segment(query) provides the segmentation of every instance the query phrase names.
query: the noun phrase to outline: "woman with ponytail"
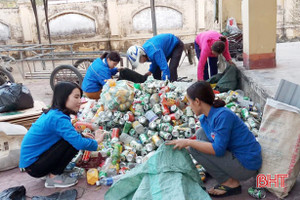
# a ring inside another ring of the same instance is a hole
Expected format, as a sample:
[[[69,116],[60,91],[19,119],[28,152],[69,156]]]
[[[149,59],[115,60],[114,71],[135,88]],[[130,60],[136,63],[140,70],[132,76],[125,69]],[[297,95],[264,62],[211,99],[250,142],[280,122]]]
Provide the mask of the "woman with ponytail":
[[[210,78],[208,77],[212,76],[218,73],[218,68],[217,64],[218,60],[218,55],[223,54],[223,55],[227,61],[231,64],[233,64],[232,59],[229,52],[228,40],[221,34],[215,31],[208,31],[198,34],[194,42],[196,54],[199,61],[198,63],[197,78],[199,80],[206,80]],[[208,71],[208,67],[207,58],[209,58],[210,74],[210,76],[209,76]]]
[[[241,189],[240,180],[246,180],[256,175],[258,170],[262,165],[261,149],[260,145],[244,123],[234,112],[224,106],[225,102],[221,100],[215,100],[215,96],[211,88],[210,84],[204,81],[199,81],[190,86],[187,90],[187,98],[193,111],[199,118],[202,127],[196,131],[197,140],[185,139],[181,139],[169,141],[166,145],[174,145],[174,149],[180,149],[189,147],[190,152],[194,159],[205,168],[210,175],[218,181],[218,184],[214,187],[208,190],[209,195],[222,197],[241,193]]]
[[[105,52],[101,57],[94,60],[92,64],[89,67],[82,83],[82,89],[87,97],[93,99],[99,99],[102,89],[103,86],[106,82],[109,79],[119,71],[121,70],[117,68],[116,67],[120,61],[121,58],[119,53],[113,51],[111,52]]]

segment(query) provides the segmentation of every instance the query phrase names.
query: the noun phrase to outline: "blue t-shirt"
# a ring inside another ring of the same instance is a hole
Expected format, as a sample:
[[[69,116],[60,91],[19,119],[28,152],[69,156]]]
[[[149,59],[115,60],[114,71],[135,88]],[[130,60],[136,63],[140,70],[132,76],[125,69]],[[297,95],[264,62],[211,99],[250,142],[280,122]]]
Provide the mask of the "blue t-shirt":
[[[261,166],[262,163],[261,148],[260,144],[257,142],[253,134],[249,130],[243,121],[233,112],[229,109],[224,107],[219,108],[215,108],[212,106],[208,116],[202,115],[201,114],[200,119],[201,125],[205,132],[207,137],[212,144],[214,150],[217,156],[223,156],[226,151],[230,151],[239,161],[244,167],[250,170],[258,170]]]
[[[21,168],[25,168],[29,166],[38,160],[39,156],[46,151],[57,142],[62,139],[63,139],[72,145],[75,149],[80,150],[86,150],[93,151],[97,150],[98,145],[96,141],[92,139],[82,137],[75,129],[72,124],[69,116],[60,111],[56,109],[52,109],[46,114],[42,114],[32,126],[24,137],[21,146],[19,166]]]
[[[167,75],[168,79],[170,79],[170,73],[167,61],[167,59],[171,54],[172,53],[174,48],[179,42],[179,40],[175,35],[171,34],[160,34],[158,35],[153,37],[146,41],[142,47],[143,47],[149,59],[152,63],[151,63],[149,71],[153,73],[155,72],[158,67],[159,67],[163,74],[162,75],[162,79],[165,80]]]
[[[82,83],[82,90],[89,93],[96,92],[100,91],[105,83],[107,83],[104,81],[112,78],[110,77],[114,75],[118,72],[117,68],[110,69],[107,63],[107,59],[101,60],[103,59],[97,58],[98,59],[94,60],[87,70],[86,74]]]

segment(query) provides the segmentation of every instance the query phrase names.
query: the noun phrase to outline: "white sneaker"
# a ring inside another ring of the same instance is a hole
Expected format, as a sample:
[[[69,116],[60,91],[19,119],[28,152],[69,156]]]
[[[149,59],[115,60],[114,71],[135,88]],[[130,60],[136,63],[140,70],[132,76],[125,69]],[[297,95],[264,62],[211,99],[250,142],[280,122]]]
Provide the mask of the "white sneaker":
[[[70,187],[76,184],[77,184],[78,181],[77,178],[72,178],[68,176],[69,175],[62,173],[64,174],[58,175],[54,176],[56,177],[51,178],[50,179],[49,174],[46,179],[45,186],[47,188],[63,188]]]

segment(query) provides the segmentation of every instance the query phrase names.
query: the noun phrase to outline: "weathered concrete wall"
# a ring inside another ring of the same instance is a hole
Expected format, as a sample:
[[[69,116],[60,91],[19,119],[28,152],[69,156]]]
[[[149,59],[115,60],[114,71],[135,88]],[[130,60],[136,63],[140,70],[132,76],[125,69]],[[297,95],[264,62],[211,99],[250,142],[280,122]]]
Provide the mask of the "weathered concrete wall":
[[[152,25],[150,15],[150,0],[87,0],[75,1],[69,0],[68,3],[63,3],[67,1],[49,1],[48,14],[52,36],[52,43],[75,43],[75,48],[87,49],[91,50],[108,49],[126,50],[131,44],[141,44],[146,40],[152,36]],[[214,21],[214,0],[162,0],[155,1],[157,20],[158,33],[164,33],[169,32],[175,34],[185,41],[193,41],[197,33],[204,30],[220,30],[220,25]],[[2,32],[0,36],[0,43],[7,44],[38,43],[37,31],[34,17],[30,1],[26,0],[7,0],[0,2],[0,24]],[[277,29],[278,37],[285,36],[290,39],[300,36],[299,27],[300,21],[298,16],[300,12],[296,12],[300,7],[295,6],[298,1],[294,0],[278,0],[278,18]],[[222,0],[224,7],[223,13],[219,13],[220,21],[224,23],[229,16],[237,16],[238,24],[240,20],[240,0]],[[42,43],[48,43],[45,15],[42,3],[42,1],[37,0],[37,7]],[[6,24],[10,30],[5,32]]]
[[[1,32],[6,31],[0,34],[0,43],[2,44],[6,44],[12,42],[10,41],[17,42],[22,42],[23,35],[21,25],[20,23],[19,12],[18,6],[12,2],[5,4],[4,5],[1,1],[0,8],[0,28]]]
[[[295,40],[300,39],[300,1],[298,0],[278,0],[277,3],[277,9],[278,13],[277,18],[277,34],[280,41]]]
[[[98,0],[88,1],[82,0],[83,2],[76,2],[62,3],[65,1],[49,1],[48,12],[48,16],[50,23],[50,27],[52,43],[75,43],[75,48],[94,50],[105,49],[111,49],[126,50],[131,44],[142,44],[144,41],[153,36],[152,31],[152,25],[150,15],[150,0]],[[193,41],[197,33],[203,30],[214,29],[218,29],[218,24],[214,23],[213,17],[213,12],[214,0],[163,0],[155,2],[158,33],[164,33],[169,32],[174,34],[186,41]],[[0,4],[2,8],[0,14],[0,23],[5,24],[9,26],[10,33],[9,37],[3,35],[1,40],[7,44],[26,43],[38,43],[37,31],[34,17],[30,2],[25,0],[11,0],[15,2],[14,6],[6,4]],[[37,9],[42,43],[48,43],[46,21],[42,1],[38,1]]]

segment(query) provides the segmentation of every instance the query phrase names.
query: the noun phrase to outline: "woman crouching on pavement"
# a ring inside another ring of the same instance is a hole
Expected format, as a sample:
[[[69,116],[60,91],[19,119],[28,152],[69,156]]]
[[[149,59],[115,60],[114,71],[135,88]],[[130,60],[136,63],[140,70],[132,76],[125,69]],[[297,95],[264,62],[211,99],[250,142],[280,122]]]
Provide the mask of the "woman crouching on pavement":
[[[24,168],[29,175],[33,177],[38,178],[46,176],[45,187],[49,188],[58,187],[69,187],[75,185],[78,179],[69,177],[67,174],[63,173],[65,168],[79,150],[84,150],[95,151],[98,147],[98,143],[102,142],[104,134],[101,130],[96,131],[95,136],[89,133],[82,135],[78,133],[72,125],[70,115],[78,112],[81,104],[82,90],[77,84],[69,82],[62,82],[55,85],[51,108],[42,111],[44,112],[31,127],[22,141],[19,167]]]
[[[211,176],[217,180],[219,184],[207,191],[212,196],[222,197],[241,193],[241,188],[240,181],[249,179],[257,174],[257,170],[261,167],[262,161],[260,144],[256,140],[254,136],[249,130],[242,120],[233,112],[224,106],[225,102],[221,100],[215,100],[215,96],[209,83],[203,81],[199,81],[190,86],[187,90],[187,98],[193,111],[197,116],[201,115],[199,119],[201,123],[201,128],[196,132],[197,140],[184,139],[174,140],[167,143],[167,145],[174,145],[174,149],[178,148],[179,149],[189,147],[190,153],[197,162],[202,165]]]

